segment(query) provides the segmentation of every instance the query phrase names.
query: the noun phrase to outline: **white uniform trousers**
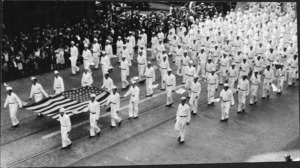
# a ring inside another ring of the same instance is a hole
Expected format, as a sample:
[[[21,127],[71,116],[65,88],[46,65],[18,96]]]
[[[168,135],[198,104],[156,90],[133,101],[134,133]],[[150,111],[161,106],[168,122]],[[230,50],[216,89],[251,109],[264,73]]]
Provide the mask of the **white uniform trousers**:
[[[167,75],[167,68],[163,69],[162,68],[160,69],[161,75],[161,88],[164,89],[166,88],[166,83],[163,82],[163,78],[165,75],[166,73]]]
[[[98,69],[100,61],[100,57],[99,59],[100,53],[93,53],[93,61],[95,65],[95,69]]]
[[[229,85],[229,87],[232,91],[234,94],[236,91],[236,90],[234,86],[235,85],[236,77],[230,77],[229,75],[229,81],[228,79]]]
[[[227,80],[227,72],[226,74],[227,68],[221,65],[220,70],[220,84],[221,84],[225,83],[223,82]]]
[[[89,59],[85,59],[83,60],[84,66],[84,68],[88,68],[89,70],[90,66],[90,60]]]
[[[121,120],[121,119],[118,115],[116,109],[116,105],[112,104],[111,104],[110,108],[111,106],[111,124],[112,126],[116,126],[116,122],[118,122],[118,124]]]
[[[266,97],[268,95],[270,95],[271,84],[270,86],[271,81],[265,78],[263,84],[263,92],[262,97]]]
[[[182,75],[181,70],[182,72],[182,65],[181,60],[182,60],[181,56],[176,56],[175,59],[175,64],[177,68],[176,74],[181,75]]]
[[[181,116],[180,118],[180,115],[175,124],[175,129],[178,133],[181,138],[181,141],[184,141],[185,139],[185,133],[187,120],[187,116]]]
[[[105,73],[108,72],[109,68],[109,66],[103,65],[102,64],[102,68],[103,80],[104,82]]]
[[[156,49],[156,45],[152,45],[151,50],[151,59],[157,58],[156,57],[156,51],[157,53]]]
[[[186,75],[186,71],[188,67],[187,65],[183,65],[182,68],[183,81],[181,82],[185,84],[187,76]]]
[[[166,104],[168,105],[172,103],[173,103],[172,95],[173,91],[172,93],[172,86],[174,85],[166,85],[166,91],[167,99],[167,103]]]
[[[56,87],[55,90],[55,95],[62,93],[62,88],[60,87]]]
[[[276,92],[281,92],[283,88],[284,80],[284,76],[280,76],[278,77],[277,78],[277,87],[278,91]]]
[[[186,75],[187,77],[186,76],[185,86],[188,90],[188,95],[190,98],[191,94],[191,89],[190,91],[193,80],[193,76]]]
[[[197,75],[199,75],[204,78],[205,76],[205,71],[204,66],[205,68],[205,63],[198,63],[197,68]]]
[[[222,120],[230,118],[229,117],[230,103],[230,101],[225,101],[227,102],[223,101],[221,103],[221,118]]]
[[[296,73],[297,69],[292,67],[290,67],[288,78],[288,85],[292,85],[293,81],[294,83],[296,78],[297,78],[297,74]]]
[[[123,88],[127,87],[129,84],[129,82],[127,80],[127,71],[122,69],[121,71],[121,75],[122,87]]]
[[[129,107],[129,117],[137,117],[138,115],[138,104],[139,100],[138,99],[134,99],[133,95],[130,100]]]
[[[142,80],[144,79],[144,75],[146,67],[146,65],[144,64],[138,64],[138,65],[139,79]]]
[[[250,104],[254,104],[252,103],[257,102],[257,94],[259,86],[258,84],[252,84],[250,88]]]
[[[216,84],[208,84],[207,88],[208,92],[208,104],[210,104],[214,102],[215,88],[216,90]]]
[[[67,127],[63,126],[61,126],[61,133],[62,143],[62,147],[65,147],[71,144],[72,143],[68,136],[70,135],[68,135],[68,131]]]
[[[10,103],[9,106],[10,115],[12,123],[13,126],[19,124],[19,121],[16,116],[18,111],[19,106],[18,108],[18,103]]]
[[[35,102],[39,102],[39,101],[43,100],[43,95],[40,91],[39,93],[34,93],[34,98]]]
[[[118,62],[121,62],[122,56],[122,49],[123,51],[122,47],[118,47],[117,49],[117,53],[116,53],[118,58]]]
[[[95,136],[95,134],[100,132],[100,129],[97,125],[98,115],[97,117],[96,113],[94,114],[95,113],[90,113],[90,136]]]
[[[238,107],[238,111],[240,111],[246,108],[246,91],[240,90],[239,88],[238,96],[238,100],[239,102]]]
[[[152,77],[146,77],[146,89],[147,95],[149,95],[153,94],[152,81]]]
[[[192,91],[189,102],[191,108],[191,112],[192,110],[194,114],[197,113],[198,105],[199,95],[197,98],[197,94],[193,92]]]
[[[80,68],[76,66],[77,60],[77,58],[70,57],[71,59],[70,58],[71,62],[71,68],[72,74],[76,74],[77,70],[78,72]]]

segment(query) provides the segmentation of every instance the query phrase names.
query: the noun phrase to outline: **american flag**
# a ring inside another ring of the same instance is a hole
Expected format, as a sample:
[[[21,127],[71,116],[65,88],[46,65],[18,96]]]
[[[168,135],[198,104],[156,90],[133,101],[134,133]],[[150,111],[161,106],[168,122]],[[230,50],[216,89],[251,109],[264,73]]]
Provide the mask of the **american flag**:
[[[73,90],[66,91],[52,97],[48,98],[45,99],[39,102],[27,105],[24,106],[25,109],[33,111],[37,113],[40,113],[46,116],[51,117],[54,119],[58,119],[59,111],[60,108],[65,108],[66,110],[66,114],[70,116],[74,115],[73,111],[77,113],[75,114],[81,113],[87,110],[88,102],[90,100],[90,96],[92,93],[96,94],[96,100],[102,104],[100,105],[104,105],[104,102],[105,104],[110,93],[95,87],[82,87],[77,89]]]

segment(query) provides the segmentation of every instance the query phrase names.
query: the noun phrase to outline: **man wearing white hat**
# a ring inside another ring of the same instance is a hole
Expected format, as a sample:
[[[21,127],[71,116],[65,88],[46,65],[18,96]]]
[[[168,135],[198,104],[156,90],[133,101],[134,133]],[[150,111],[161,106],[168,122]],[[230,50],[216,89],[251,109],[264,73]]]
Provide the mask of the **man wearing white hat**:
[[[54,78],[54,82],[53,86],[54,94],[56,95],[61,93],[65,91],[64,87],[64,83],[62,78],[63,77],[59,76],[59,73],[56,69],[54,72],[55,77]]]
[[[124,56],[123,54],[121,63],[120,65],[121,73],[122,89],[123,90],[129,87],[129,81],[128,83],[127,79],[129,75],[129,64],[127,60],[126,59],[125,54]]]
[[[125,43],[126,49],[125,51],[123,51],[127,53],[126,51],[127,50],[128,51],[128,56],[127,60],[129,64],[130,67],[132,65],[131,61],[133,58],[133,47],[130,41],[129,36],[126,40],[126,45]]]
[[[146,97],[151,97],[153,94],[153,90],[152,85],[155,81],[156,77],[155,76],[155,71],[153,67],[151,67],[151,63],[152,62],[148,61],[148,65],[146,66],[148,66],[145,70],[144,77],[145,75],[146,81],[146,90],[147,92]]]
[[[7,106],[8,105],[9,107],[10,115],[12,123],[12,127],[15,128],[19,126],[19,122],[16,116],[19,108],[22,108],[22,103],[20,99],[16,94],[12,92],[12,87],[8,87],[10,86],[6,87],[7,93],[7,97],[4,104],[4,110]]]
[[[111,128],[112,128],[116,127],[116,123],[117,121],[119,127],[121,124],[121,119],[118,115],[117,112],[119,111],[120,107],[120,96],[117,92],[117,88],[118,87],[114,86],[112,88],[113,91],[109,96],[107,100],[106,106],[110,106],[111,110]]]
[[[146,43],[142,38],[142,35],[139,35],[138,42],[137,40],[138,51],[142,48],[140,47],[145,47]]]
[[[84,49],[82,55],[84,64],[84,68],[86,68],[90,69],[90,64],[92,61],[92,57],[93,59],[91,51],[88,49],[88,46],[85,42],[84,47]]]
[[[178,43],[178,47],[175,51],[176,58],[175,61],[175,65],[177,66],[177,70],[176,74],[180,76],[182,75],[181,70],[182,72],[182,59],[184,51],[183,50],[181,47],[181,45],[182,44]]]
[[[156,47],[157,54],[156,55],[157,64],[159,65],[162,58],[161,59],[163,51],[165,51],[165,47],[161,40],[160,40],[158,45]]]
[[[214,62],[213,64],[211,56],[208,56],[208,59],[204,67],[205,71],[205,77],[206,77],[210,74],[212,73],[213,69],[215,69],[216,68]]]
[[[138,119],[138,108],[139,98],[140,90],[136,85],[136,81],[133,80],[132,82],[132,86],[130,88],[126,93],[125,95],[120,98],[122,98],[127,97],[125,96],[131,95],[131,97],[129,103],[129,114],[130,120],[133,116],[135,120],[137,117]]]
[[[62,146],[61,150],[65,149],[69,149],[71,147],[72,143],[70,139],[69,138],[69,134],[71,130],[71,122],[70,118],[66,113],[65,115],[65,110],[64,108],[60,108],[59,113],[60,113],[59,118],[60,123],[61,127]]]
[[[71,57],[70,56],[71,63],[71,67],[72,75],[74,75],[79,72],[80,68],[78,66],[77,68],[76,62],[77,64],[78,55],[79,55],[77,47],[73,44],[75,44],[74,41],[71,41],[70,53]]]
[[[145,48],[147,48],[147,41],[148,43],[147,39],[148,40],[146,32],[145,34],[145,29],[142,29],[142,35],[141,33],[142,38],[145,43]]]
[[[196,115],[197,114],[198,104],[199,98],[201,91],[201,84],[198,80],[198,76],[196,74],[194,77],[194,82],[191,83],[191,88],[190,86],[191,94],[189,102],[191,109],[191,111],[192,115]]]
[[[136,41],[135,38],[132,33],[131,31],[129,32],[129,41],[131,43],[131,46],[132,46],[132,52],[133,52],[133,49],[136,46]],[[133,54],[133,53],[132,53]]]
[[[224,84],[224,89],[220,92],[221,106],[221,120],[219,121],[223,122],[227,122],[229,117],[229,114],[230,106],[233,106],[235,102],[234,99],[233,93],[231,89],[229,89],[229,84],[227,83]]]
[[[93,61],[95,65],[95,69],[98,69],[100,57],[101,48],[100,44],[99,44],[97,39],[95,37],[94,39],[94,44],[92,46],[93,57]]]
[[[113,56],[113,52],[112,47],[110,44],[110,41],[108,40],[106,40],[105,50],[106,54],[109,59],[110,62],[112,57]]]
[[[264,62],[263,59],[262,59],[260,54],[256,56],[254,60],[254,67],[253,72],[257,72],[261,73],[262,71],[263,66]]]
[[[118,62],[120,63],[121,61],[123,49],[123,46],[124,44],[121,38],[121,36],[118,36],[118,39],[116,44],[117,48],[117,54],[116,54],[118,58]]]
[[[35,102],[39,102],[39,101],[43,100],[43,94],[46,97],[48,97],[48,95],[44,90],[41,84],[37,83],[37,81],[36,77],[32,77],[31,79],[32,81],[32,85],[30,95],[29,101],[30,100],[34,97]],[[37,116],[40,117],[42,116],[39,112]]]
[[[250,79],[251,86],[250,89],[250,105],[257,104],[257,94],[259,86],[259,85],[261,82],[261,76],[257,70],[256,72],[254,72]]]
[[[157,34],[159,41],[162,41],[162,43],[165,37],[164,32],[163,34],[162,29],[160,29],[158,35]]]
[[[103,75],[103,81],[104,79],[105,73],[108,72],[109,69],[111,65],[110,61],[108,56],[107,56],[105,51],[102,52],[103,56],[101,58],[102,71]]]
[[[278,91],[277,89],[277,94],[282,94],[283,85],[285,80],[285,71],[283,63],[279,63],[279,67],[280,65],[279,69],[277,69],[276,73],[277,83],[277,87]]]
[[[266,69],[264,71],[263,75],[264,79],[263,86],[263,90],[262,99],[265,99],[267,95],[267,98],[269,98],[271,90],[271,83],[273,82],[275,75],[274,77],[274,72],[272,68],[269,67],[271,67],[270,64],[267,64]]]
[[[96,96],[95,94],[91,94],[90,96],[91,98],[88,105],[86,113],[87,112],[91,113],[90,114],[90,134],[89,138],[91,138],[95,137],[95,135],[99,136],[100,134],[101,129],[97,126],[97,121],[100,117],[100,104],[99,102],[95,100]]]
[[[196,70],[193,64],[193,62],[191,59],[189,62],[189,67],[187,68],[185,73],[186,73],[185,87],[188,89],[188,97],[192,96],[191,95],[191,87],[193,80],[193,79],[196,74]]]
[[[247,61],[247,56],[244,55],[242,61],[240,65],[240,68],[239,79],[243,78],[241,77],[245,75],[248,76],[248,75],[250,71],[250,67],[248,62]]]
[[[139,53],[137,57],[138,67],[139,77],[140,81],[144,81],[145,79],[144,80],[144,75],[147,64],[147,59],[145,55],[144,56],[142,51],[139,51]]]
[[[288,81],[288,85],[290,86],[295,84],[296,79],[298,76],[298,56],[299,55],[295,54],[293,56],[292,55],[288,61],[290,68],[289,67]]]
[[[105,76],[103,81],[103,85],[100,87],[103,89],[106,91],[107,91],[111,93],[112,93],[112,88],[114,85],[113,80],[109,77],[109,73],[107,72],[106,71]]]
[[[165,83],[163,83],[163,77],[166,73],[167,75],[167,69],[170,68],[169,62],[167,58],[168,57],[165,50],[163,52],[164,54],[162,56],[162,60],[160,62],[159,66],[161,74],[161,90],[167,89],[166,88]]]
[[[215,101],[214,97],[216,89],[217,91],[219,81],[218,78],[218,77],[215,72],[215,68],[214,67],[209,75],[208,73],[207,79],[207,83],[208,99],[208,106],[213,105],[214,103],[214,99]]]
[[[229,69],[229,60],[226,54],[223,54],[223,57],[221,57],[220,62],[220,84],[223,84],[224,82],[224,78],[226,82],[227,78],[227,74]]]
[[[172,74],[172,69],[168,68],[167,75],[166,73],[163,77],[162,75],[163,81],[163,82],[166,86],[166,90],[167,98],[166,106],[168,107],[172,106],[173,103],[172,94],[175,90],[176,86],[176,79],[175,75]]]
[[[89,69],[87,68],[85,68],[85,72],[83,73],[81,82],[81,86],[84,87],[88,86],[91,87],[93,83],[93,79],[91,74],[89,73]]]
[[[239,102],[238,107],[238,111],[237,113],[245,112],[246,104],[246,99],[249,94],[250,90],[250,86],[249,82],[247,78],[247,75],[243,75],[241,80],[240,78],[237,86],[238,90],[238,100]]]
[[[207,55],[205,51],[204,53],[204,49],[201,49],[200,53],[198,53],[197,58],[198,63],[197,66],[197,74],[202,73],[200,74],[204,79],[205,75],[205,67],[207,60]]]
[[[186,72],[188,68],[189,60],[190,62],[190,58],[191,57],[187,56],[187,51],[184,51],[184,54],[182,58],[182,71],[183,79],[182,84],[185,84],[187,76],[186,77]]]
[[[179,104],[176,116],[175,130],[178,132],[179,136],[178,140],[180,144],[183,144],[185,140],[185,135],[186,125],[189,125],[191,117],[190,107],[186,103],[186,99],[187,98],[183,97],[181,99],[181,104]]]

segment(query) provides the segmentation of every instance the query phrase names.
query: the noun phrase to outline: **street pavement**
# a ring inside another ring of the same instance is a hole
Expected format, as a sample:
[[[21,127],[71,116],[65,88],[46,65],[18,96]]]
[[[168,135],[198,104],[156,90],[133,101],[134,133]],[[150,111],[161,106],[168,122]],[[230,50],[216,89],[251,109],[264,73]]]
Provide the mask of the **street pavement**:
[[[61,142],[60,127],[59,122],[47,117],[40,119],[35,117],[33,112],[23,109],[18,111],[18,117],[21,125],[16,129],[12,128],[8,109],[2,110],[1,117],[1,167],[33,167],[76,166],[133,165],[166,164],[211,163],[228,163],[248,161],[254,156],[271,152],[276,152],[299,149],[299,83],[292,87],[284,86],[283,95],[272,93],[269,100],[260,100],[256,106],[247,105],[246,114],[237,115],[237,96],[235,96],[236,104],[230,109],[229,123],[220,123],[221,114],[220,103],[215,103],[214,107],[207,107],[207,95],[205,82],[201,80],[202,88],[199,102],[198,115],[192,117],[191,123],[187,128],[186,144],[179,145],[177,141],[178,136],[174,129],[176,111],[182,95],[174,94],[174,105],[170,108],[164,106],[166,101],[166,94],[158,88],[154,90],[154,99],[145,98],[146,93],[145,84],[138,84],[141,90],[140,98],[142,102],[139,106],[140,115],[138,119],[128,121],[128,108],[123,108],[119,114],[124,120],[120,128],[110,129],[110,116],[101,107],[101,118],[98,124],[102,129],[100,137],[89,139],[89,114],[83,113],[71,117],[73,128],[70,135],[73,145],[69,150],[60,150]],[[22,100],[27,101],[29,97],[31,84],[30,78],[25,78],[8,83]],[[64,80],[66,90],[80,87],[82,71],[76,76],[70,76],[70,68],[59,71]],[[53,72],[35,76],[47,92],[53,94]],[[120,78],[120,70],[116,67],[116,57],[113,61],[114,69],[111,76],[117,87],[121,87]],[[94,87],[102,87],[102,75],[101,70],[93,71]],[[137,63],[133,62],[130,72],[130,78],[137,75]],[[6,96],[5,88],[1,84],[1,106],[3,106]],[[121,107],[128,106],[129,97],[121,99]],[[160,72],[156,70],[156,83],[160,83]],[[183,78],[176,75],[179,88]],[[216,94],[218,98],[222,86],[220,86]],[[262,86],[260,86],[259,96],[261,98]],[[119,90],[120,96],[127,92]],[[170,66],[174,69],[172,62]]]

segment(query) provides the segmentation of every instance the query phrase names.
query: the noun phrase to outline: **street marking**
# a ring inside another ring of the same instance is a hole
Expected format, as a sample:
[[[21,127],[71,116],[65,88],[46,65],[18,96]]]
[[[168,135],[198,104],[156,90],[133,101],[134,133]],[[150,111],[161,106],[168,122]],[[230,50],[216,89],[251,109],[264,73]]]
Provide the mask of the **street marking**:
[[[162,95],[162,94],[166,94],[165,90],[164,92],[159,92],[161,93],[156,94],[151,97],[146,98],[138,102],[141,103],[142,103],[146,101]],[[49,138],[57,135],[60,134],[60,130],[58,131],[56,131],[52,133],[46,135],[41,138],[43,139],[47,139]],[[85,124],[89,123],[89,120],[85,120],[87,121],[84,121],[73,126],[72,125],[72,129],[75,128],[76,128]],[[102,115],[100,115],[100,118],[102,118],[110,115],[109,111],[108,113],[106,113]],[[120,111],[125,109],[129,107],[129,104],[126,105],[120,108]],[[177,89],[182,87],[185,85],[179,85],[175,88]]]

